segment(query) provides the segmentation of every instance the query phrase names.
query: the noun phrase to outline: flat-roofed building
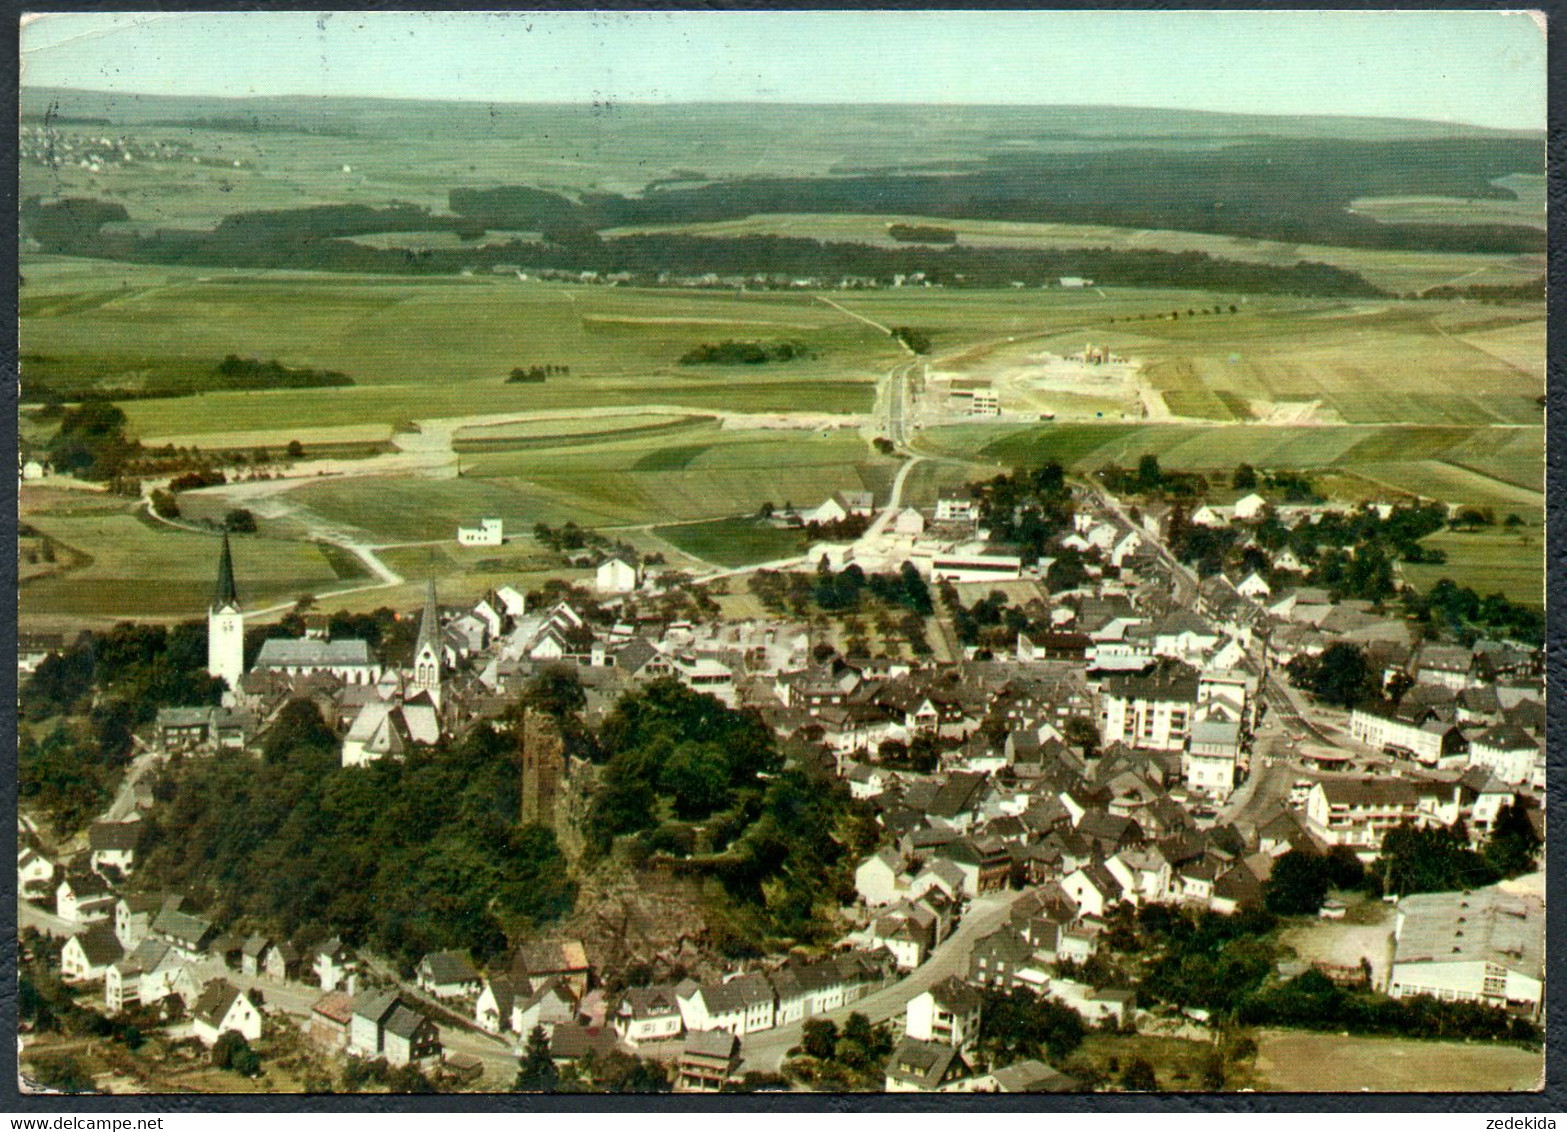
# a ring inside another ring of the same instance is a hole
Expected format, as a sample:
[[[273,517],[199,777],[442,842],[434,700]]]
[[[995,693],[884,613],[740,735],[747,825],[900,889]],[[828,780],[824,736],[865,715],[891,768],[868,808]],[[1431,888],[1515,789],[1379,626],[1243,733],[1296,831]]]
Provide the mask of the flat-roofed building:
[[[1387,993],[1396,998],[1429,995],[1440,1000],[1474,1002],[1539,1014],[1543,997],[1544,967],[1544,907],[1538,898],[1512,894],[1495,887],[1465,892],[1430,893],[1406,897],[1399,902],[1395,933],[1395,950]]]

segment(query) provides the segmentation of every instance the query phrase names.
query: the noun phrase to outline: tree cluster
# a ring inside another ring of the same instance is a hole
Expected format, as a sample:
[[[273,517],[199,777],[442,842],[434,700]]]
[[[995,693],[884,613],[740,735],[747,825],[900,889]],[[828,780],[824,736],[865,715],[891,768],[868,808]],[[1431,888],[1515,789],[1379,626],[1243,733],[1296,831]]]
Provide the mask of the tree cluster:
[[[955,244],[959,241],[957,232],[950,228],[930,225],[921,225],[901,223],[889,224],[887,231],[890,238],[901,243],[946,244]]]
[[[561,364],[548,364],[540,365],[536,364],[528,367],[516,367],[511,370],[507,379],[507,383],[542,383],[550,376],[563,376],[569,374],[570,366]]]
[[[788,340],[769,342],[725,340],[718,343],[701,343],[691,348],[678,359],[681,365],[713,364],[718,365],[755,365],[777,362],[787,362],[813,356],[812,352],[804,343]]]
[[[552,831],[542,826],[521,826],[516,740],[481,724],[459,740],[410,750],[404,757],[351,768],[340,767],[337,738],[309,701],[295,701],[262,739],[263,759],[236,752],[171,761],[153,786],[159,802],[145,820],[143,863],[133,881],[146,889],[185,891],[218,922],[244,921],[288,934],[332,932],[409,964],[435,949],[467,949],[481,957],[497,955],[515,938],[571,910],[576,890]]]
[[[1304,1029],[1392,1035],[1425,1039],[1462,1039],[1537,1043],[1540,1039],[1540,1029],[1526,1018],[1510,1014],[1503,1009],[1473,1003],[1442,1001],[1426,995],[1397,999],[1367,991],[1354,991],[1339,986],[1320,972],[1311,969],[1290,980],[1270,986],[1250,996],[1236,1013],[1237,1020],[1247,1025],[1296,1027]]]

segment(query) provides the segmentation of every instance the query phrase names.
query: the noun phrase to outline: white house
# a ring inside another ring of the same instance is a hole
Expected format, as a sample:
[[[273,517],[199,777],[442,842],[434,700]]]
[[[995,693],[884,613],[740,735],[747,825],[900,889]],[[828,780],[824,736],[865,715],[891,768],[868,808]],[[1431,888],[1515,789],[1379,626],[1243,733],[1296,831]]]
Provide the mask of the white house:
[[[1118,540],[1110,550],[1110,560],[1112,565],[1118,568],[1122,567],[1126,559],[1134,555],[1142,548],[1144,541],[1141,535],[1137,531],[1133,530],[1128,532]]]
[[[953,975],[909,1000],[906,1010],[905,1035],[916,1040],[938,1042],[954,1047],[964,1053],[972,1052],[977,1046],[979,1037],[981,1002],[980,994]]]
[[[421,990],[436,998],[445,999],[477,996],[481,988],[481,980],[466,954],[456,951],[443,951],[426,954],[421,960],[416,970],[417,983]]]
[[[635,1048],[644,1043],[675,1039],[683,1033],[683,1021],[674,987],[665,985],[627,989],[614,1016],[613,1027],[627,1045]]]
[[[1257,572],[1253,571],[1236,586],[1237,592],[1246,597],[1254,599],[1260,599],[1271,595],[1272,591],[1266,580]]]
[[[924,533],[926,525],[924,517],[918,510],[912,507],[904,507],[895,517],[892,524],[892,531],[897,535],[912,536],[918,536]]]
[[[92,873],[65,876],[55,889],[56,916],[71,923],[88,924],[110,919],[114,914],[116,899],[102,878]]]
[[[500,546],[504,544],[503,520],[499,518],[482,518],[478,527],[458,527],[457,532],[457,541],[464,546],[484,546],[489,547]]]
[[[1183,773],[1186,784],[1190,789],[1221,800],[1225,799],[1234,791],[1240,746],[1240,723],[1205,719],[1192,726],[1188,751],[1183,758]]]
[[[1061,887],[1074,900],[1080,915],[1102,917],[1105,911],[1121,901],[1124,894],[1123,886],[1103,864],[1092,862],[1077,869],[1061,880]]]
[[[115,869],[122,877],[130,875],[135,863],[135,854],[141,831],[141,823],[137,821],[125,822],[93,822],[89,829],[90,866],[94,872],[102,873],[105,868]]]
[[[904,876],[904,862],[892,848],[884,848],[867,858],[856,868],[855,877],[856,892],[869,907],[879,907],[893,903],[905,897],[908,892],[908,878]]]
[[[103,977],[107,968],[123,959],[124,951],[110,923],[100,922],[67,940],[61,951],[60,960],[61,978],[68,982],[92,981]]]
[[[18,892],[25,896],[45,896],[53,886],[53,882],[56,870],[54,863],[35,850],[29,847],[19,847],[17,864],[17,884]]]
[[[1267,500],[1258,494],[1251,493],[1244,496],[1235,502],[1232,509],[1232,513],[1235,518],[1249,521],[1260,517],[1267,505]]]
[[[967,488],[943,490],[938,496],[935,509],[935,519],[940,522],[962,521],[967,522],[977,520],[979,512],[977,503]]]
[[[212,1046],[224,1032],[235,1031],[252,1043],[261,1037],[261,1012],[250,999],[226,979],[217,978],[204,988],[192,1012],[194,1035],[206,1046]]]
[[[675,988],[676,999],[685,1028],[690,1031],[726,1030],[738,1037],[775,1026],[776,992],[766,976],[758,971],[733,976],[722,982],[699,985],[688,979]]]
[[[640,570],[635,561],[623,554],[615,554],[605,559],[597,568],[595,583],[599,592],[610,593],[632,593],[640,583]]]

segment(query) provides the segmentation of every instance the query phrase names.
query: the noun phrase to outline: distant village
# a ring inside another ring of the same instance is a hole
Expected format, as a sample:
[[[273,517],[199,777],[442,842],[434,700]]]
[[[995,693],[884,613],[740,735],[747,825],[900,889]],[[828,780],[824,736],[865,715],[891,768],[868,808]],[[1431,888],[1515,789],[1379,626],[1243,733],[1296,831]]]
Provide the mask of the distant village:
[[[37,928],[62,977],[107,1017],[177,999],[167,1025],[211,1048],[232,1032],[255,1043],[269,1027],[290,1027],[322,1054],[418,1068],[459,1088],[499,1082],[541,1031],[557,1068],[622,1052],[656,1061],[675,1090],[709,1093],[780,1066],[801,1043],[805,1022],[861,1011],[893,1031],[882,1083],[888,1091],[1039,1092],[1085,1087],[1037,1058],[1000,1064],[979,1055],[981,991],[1022,989],[1075,1011],[1089,1027],[1146,1027],[1158,1021],[1131,988],[1097,985],[1083,972],[1105,948],[1118,909],[1164,905],[1230,915],[1260,904],[1276,863],[1295,850],[1324,856],[1341,847],[1369,865],[1391,829],[1460,827],[1479,848],[1506,807],[1524,809],[1543,839],[1545,721],[1541,650],[1518,640],[1481,638],[1465,645],[1422,640],[1406,619],[1305,583],[1306,566],[1287,548],[1246,571],[1197,576],[1168,552],[1170,506],[1150,503],[1133,514],[1111,495],[1074,487],[1072,527],[1057,543],[1087,564],[1085,581],[1056,593],[1045,582],[1052,564],[991,540],[971,490],[944,491],[933,508],[878,508],[869,493],[840,493],[795,517],[824,527],[862,519],[854,537],[813,545],[795,570],[895,572],[909,565],[929,584],[978,600],[989,586],[1033,583],[1023,627],[998,647],[952,641],[952,658],[841,655],[811,618],[669,619],[630,599],[660,592],[665,571],[622,549],[599,557],[590,602],[499,586],[473,603],[447,604],[430,582],[407,660],[388,664],[362,640],[336,638],[312,615],[301,637],[270,637],[246,664],[243,543],[222,538],[208,623],[208,671],[228,684],[222,704],[163,708],[138,744],[146,760],[252,748],[290,702],[310,699],[340,738],[341,766],[362,768],[502,719],[534,676],[567,666],[583,688],[585,723],[601,721],[623,692],[663,678],[758,714],[797,757],[816,760],[874,815],[878,846],[858,861],[841,939],[823,956],[770,955],[695,978],[658,963],[633,982],[580,937],[515,940],[506,962],[481,964],[461,951],[426,954],[410,980],[321,927],[312,939],[232,933],[184,894],[137,891],[139,824],[154,801],[143,784],[91,828],[81,854],[54,859],[24,830],[17,864],[23,928]],[[1391,956],[1368,955],[1364,970],[1318,965],[1335,979],[1363,980],[1395,999],[1424,995],[1540,1017],[1543,992],[1543,903],[1504,885],[1394,899]],[[560,799],[579,772],[550,721],[530,715],[520,734],[523,819],[558,825],[570,820]],[[1344,642],[1358,647],[1397,706],[1343,709],[1293,686],[1285,669]],[[1191,510],[1189,524],[1250,534],[1264,513],[1291,526],[1315,522],[1344,504],[1283,504],[1257,493]],[[24,678],[65,642],[24,635],[18,661]],[[506,535],[495,519],[457,532],[462,545],[498,545]],[[1329,899],[1318,914],[1329,923],[1345,909]]]

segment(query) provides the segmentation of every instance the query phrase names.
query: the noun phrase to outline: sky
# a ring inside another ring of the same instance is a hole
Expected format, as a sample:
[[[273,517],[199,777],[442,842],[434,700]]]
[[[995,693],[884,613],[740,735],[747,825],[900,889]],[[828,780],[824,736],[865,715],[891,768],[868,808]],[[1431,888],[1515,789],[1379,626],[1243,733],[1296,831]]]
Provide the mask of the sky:
[[[230,97],[312,94],[496,102],[736,102],[1110,105],[1273,114],[1312,114],[1412,118],[1507,128],[1544,129],[1546,118],[1545,37],[1535,18],[1525,12],[1483,11],[1066,11],[558,12],[286,12],[59,14],[28,18],[22,30],[22,81],[25,86]]]

